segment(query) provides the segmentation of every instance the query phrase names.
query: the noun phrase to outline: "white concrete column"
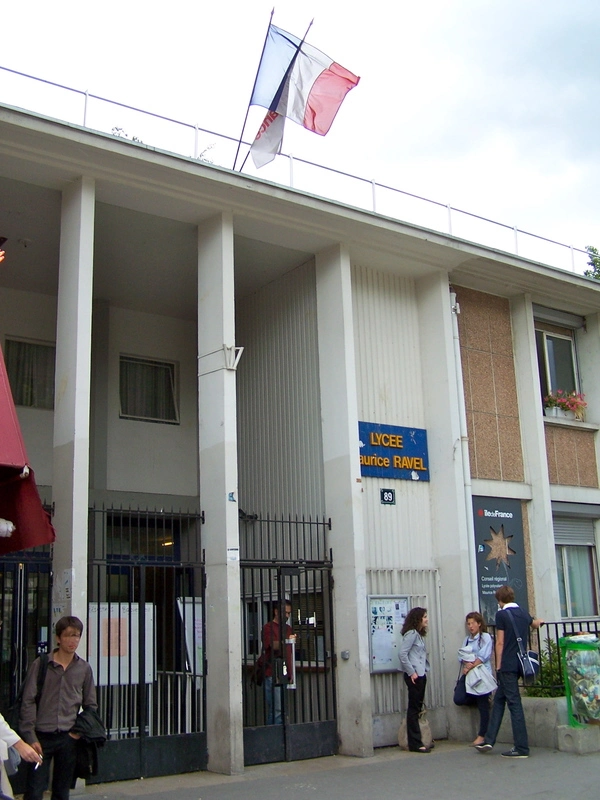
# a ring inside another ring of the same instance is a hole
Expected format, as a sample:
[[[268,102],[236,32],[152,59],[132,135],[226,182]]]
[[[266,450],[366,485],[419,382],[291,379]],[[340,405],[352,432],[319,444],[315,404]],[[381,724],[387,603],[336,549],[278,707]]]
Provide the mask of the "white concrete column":
[[[581,391],[585,394],[588,405],[585,418],[589,421],[596,422],[600,419],[600,369],[598,369],[598,353],[600,349],[600,313],[586,315],[586,326],[576,332],[576,345],[580,371],[580,383]],[[600,466],[600,436],[595,435],[596,463]]]
[[[341,754],[369,757],[373,752],[373,746],[368,637],[367,600],[362,503],[359,459],[358,416],[350,259],[345,247],[335,246],[316,255],[317,308],[324,470],[326,510],[332,521],[330,540],[333,552],[335,642],[337,657],[338,728]],[[348,651],[349,657],[346,661],[340,657],[342,651]]]
[[[92,179],[83,176],[63,189],[62,201],[57,320],[53,464],[53,499],[55,506],[54,524],[57,534],[54,553],[53,621],[65,614],[73,614],[85,621],[87,616],[87,578],[89,439],[94,220],[95,202],[95,185]]]
[[[233,221],[231,214],[223,214],[201,224],[198,231],[198,373],[200,501],[206,518],[201,532],[206,558],[207,589],[206,593],[207,719],[208,768],[212,771],[227,774],[241,773],[244,768],[241,663],[241,636],[238,510],[235,346]]]
[[[511,308],[519,414],[525,471],[525,479],[531,486],[531,501],[528,505],[528,515],[531,550],[531,565],[535,596],[535,616],[548,620],[560,620],[561,614],[552,519],[551,499],[537,357],[531,298],[526,294],[511,300]]]

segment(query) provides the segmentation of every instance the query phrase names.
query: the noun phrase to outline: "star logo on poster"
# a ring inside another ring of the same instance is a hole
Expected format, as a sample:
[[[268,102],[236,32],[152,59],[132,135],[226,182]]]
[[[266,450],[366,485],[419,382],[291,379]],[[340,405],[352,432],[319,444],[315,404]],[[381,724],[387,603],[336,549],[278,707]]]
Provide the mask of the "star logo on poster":
[[[486,561],[495,559],[497,568],[503,563],[510,567],[509,556],[517,554],[509,545],[509,541],[514,537],[511,535],[505,537],[503,525],[497,532],[490,526],[491,539],[484,540],[484,544],[489,545],[490,551],[486,557]]]

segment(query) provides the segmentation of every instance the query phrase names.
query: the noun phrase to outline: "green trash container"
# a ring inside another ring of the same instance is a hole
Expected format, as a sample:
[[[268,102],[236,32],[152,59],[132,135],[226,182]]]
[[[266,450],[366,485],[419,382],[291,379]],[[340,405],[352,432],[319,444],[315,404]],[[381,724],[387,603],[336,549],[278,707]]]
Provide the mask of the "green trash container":
[[[567,700],[569,720],[570,725],[574,727],[582,727],[590,723],[600,723],[600,639],[592,634],[581,634],[560,638],[559,643]]]

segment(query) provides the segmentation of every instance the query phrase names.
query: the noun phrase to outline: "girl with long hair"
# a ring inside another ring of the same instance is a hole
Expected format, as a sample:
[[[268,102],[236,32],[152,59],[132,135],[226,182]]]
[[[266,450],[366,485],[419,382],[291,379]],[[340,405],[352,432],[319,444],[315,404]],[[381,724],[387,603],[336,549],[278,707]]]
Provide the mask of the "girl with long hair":
[[[410,610],[406,618],[401,632],[403,637],[400,649],[399,656],[408,692],[407,727],[408,749],[413,752],[426,754],[431,752],[431,747],[425,746],[422,740],[419,719],[419,715],[422,709],[429,667],[425,642],[424,638],[427,632],[428,622],[427,609],[416,607]]]
[[[476,658],[472,661],[461,661],[464,676],[478,664],[482,664],[492,673],[491,657],[493,647],[492,638],[488,632],[486,623],[482,615],[475,610],[466,615],[466,623],[468,635],[464,645],[471,649]],[[473,747],[484,743],[490,716],[490,693],[483,695],[474,695],[472,700],[476,701],[479,712],[479,724],[478,735],[472,743]]]

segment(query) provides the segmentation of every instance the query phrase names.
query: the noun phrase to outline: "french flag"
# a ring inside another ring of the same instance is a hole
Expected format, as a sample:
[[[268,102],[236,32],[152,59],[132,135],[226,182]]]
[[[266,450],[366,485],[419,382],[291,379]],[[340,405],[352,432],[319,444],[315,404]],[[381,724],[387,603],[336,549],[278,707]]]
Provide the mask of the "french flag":
[[[295,36],[271,24],[269,29],[250,104],[266,107],[268,112],[251,149],[252,156],[257,167],[269,163],[280,149],[283,136],[283,118],[291,119],[311,131],[324,136],[328,131],[347,93],[358,84],[359,78],[323,53]]]

